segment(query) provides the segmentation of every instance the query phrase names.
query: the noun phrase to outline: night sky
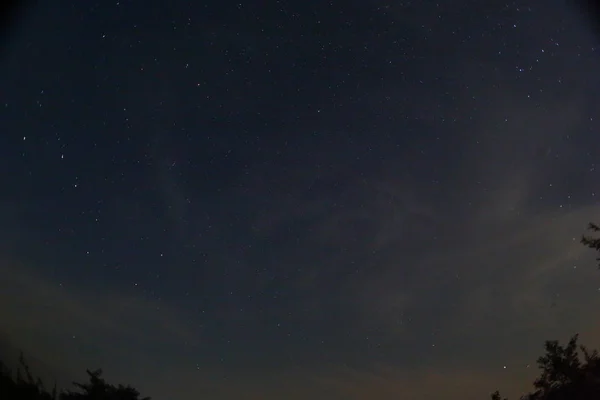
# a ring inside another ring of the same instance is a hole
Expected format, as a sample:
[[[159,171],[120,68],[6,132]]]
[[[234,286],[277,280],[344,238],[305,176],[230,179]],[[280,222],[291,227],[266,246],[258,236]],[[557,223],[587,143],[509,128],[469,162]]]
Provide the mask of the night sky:
[[[117,2],[41,1],[15,23],[0,58],[0,353],[21,349],[61,383],[85,378],[85,368],[103,368],[109,382],[131,384],[156,400],[291,400],[482,399],[497,388],[510,396],[529,389],[545,339],[565,340],[578,331],[584,344],[600,346],[600,276],[591,251],[578,243],[587,223],[600,217],[600,40],[577,12],[557,0],[503,2],[451,0],[413,2],[296,0],[255,2],[122,0]]]

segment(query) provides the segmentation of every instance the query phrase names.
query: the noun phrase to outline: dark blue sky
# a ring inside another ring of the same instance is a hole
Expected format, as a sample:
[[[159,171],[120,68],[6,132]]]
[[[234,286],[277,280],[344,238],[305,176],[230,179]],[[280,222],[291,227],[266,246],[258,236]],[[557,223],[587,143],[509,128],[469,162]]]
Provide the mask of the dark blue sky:
[[[62,381],[80,377],[86,368],[104,367],[108,379],[132,384],[155,399],[375,399],[420,398],[479,399],[499,387],[509,395],[528,387],[543,340],[581,333],[583,342],[596,346],[600,326],[590,317],[600,306],[600,280],[591,255],[577,242],[587,223],[598,215],[600,44],[577,14],[557,1],[471,2],[308,1],[264,2],[40,2],[16,23],[0,61],[0,184],[0,275],[1,349],[24,349]]]

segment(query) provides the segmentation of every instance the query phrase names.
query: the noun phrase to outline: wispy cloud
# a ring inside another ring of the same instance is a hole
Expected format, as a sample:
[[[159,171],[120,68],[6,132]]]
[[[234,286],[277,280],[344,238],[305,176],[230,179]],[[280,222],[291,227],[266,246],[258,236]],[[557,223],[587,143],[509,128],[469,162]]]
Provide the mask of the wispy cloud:
[[[0,284],[0,309],[3,316],[3,329],[10,333],[13,344],[47,362],[68,365],[74,369],[90,368],[88,356],[93,355],[97,362],[107,361],[120,352],[130,352],[159,351],[160,347],[166,345],[185,347],[199,346],[201,330],[192,323],[188,323],[183,315],[166,304],[107,287],[103,289],[92,288],[72,282],[61,283],[29,270],[25,266],[3,259],[0,269],[3,278]],[[113,338],[115,344],[125,340],[138,345],[125,348],[99,348],[107,337]]]

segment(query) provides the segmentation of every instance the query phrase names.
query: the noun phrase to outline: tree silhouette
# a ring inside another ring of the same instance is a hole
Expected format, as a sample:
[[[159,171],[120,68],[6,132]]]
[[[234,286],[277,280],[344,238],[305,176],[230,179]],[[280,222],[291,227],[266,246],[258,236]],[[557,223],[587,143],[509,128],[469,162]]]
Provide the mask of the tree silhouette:
[[[139,398],[140,394],[137,390],[130,386],[124,386],[120,384],[116,386],[109,384],[101,377],[102,373],[101,369],[94,371],[86,370],[89,377],[89,383],[83,383],[85,384],[74,382],[73,384],[81,390],[80,392],[66,391],[61,393],[60,400],[150,400],[150,397]]]
[[[79,391],[63,390],[59,395],[55,384],[52,391],[47,391],[44,386],[40,378],[35,379],[21,353],[19,360],[19,366],[14,377],[10,370],[5,364],[0,361],[0,400],[150,400],[150,397],[146,397],[140,398],[140,394],[137,390],[130,386],[108,384],[101,376],[103,370],[90,371],[86,371],[89,377],[89,383],[72,382]]]
[[[491,399],[494,400],[507,400],[506,398],[502,398],[498,390],[491,394]]]
[[[46,390],[40,378],[34,378],[21,352],[19,359],[19,366],[17,369],[15,378],[12,373],[6,365],[0,362],[0,399],[47,400],[57,400],[57,389],[55,384],[51,392]]]
[[[600,358],[597,351],[590,352],[586,347],[578,345],[578,335],[574,335],[565,346],[560,345],[558,341],[545,341],[546,354],[537,359],[537,364],[542,373],[534,382],[534,391],[521,397],[522,400],[587,400],[600,397]],[[502,398],[497,390],[491,396],[492,400],[507,400]]]
[[[600,238],[598,238],[591,236],[582,235],[581,243],[590,248],[600,253]],[[588,223],[588,230],[595,232],[600,232],[600,226],[593,223]],[[600,256],[595,259],[599,262],[598,266],[600,269]]]
[[[597,350],[589,351],[586,347],[578,345],[578,335],[574,335],[565,346],[560,345],[558,341],[545,341],[545,355],[538,358],[537,365],[541,371],[540,375],[534,382],[534,391],[521,397],[521,400],[579,400],[600,399],[600,356]],[[582,235],[581,243],[586,246],[600,253],[600,237]],[[593,232],[600,232],[600,225],[589,223],[587,229]],[[491,400],[508,400],[501,397],[498,390],[491,394]],[[600,269],[600,256],[596,258]]]

